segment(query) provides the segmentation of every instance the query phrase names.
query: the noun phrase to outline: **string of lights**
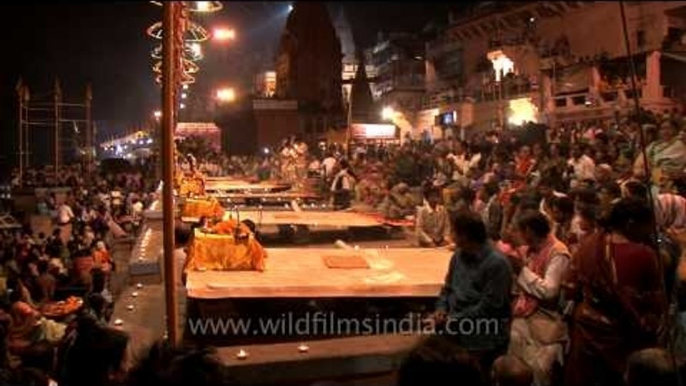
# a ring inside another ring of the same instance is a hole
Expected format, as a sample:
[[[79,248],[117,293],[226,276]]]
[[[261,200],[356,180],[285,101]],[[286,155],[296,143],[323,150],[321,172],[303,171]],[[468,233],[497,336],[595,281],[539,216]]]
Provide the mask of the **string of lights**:
[[[195,78],[192,74],[198,73],[200,69],[198,62],[204,58],[201,44],[213,37],[202,25],[189,19],[191,14],[207,14],[219,11],[224,7],[220,1],[205,1],[189,2],[182,2],[182,27],[177,39],[181,40],[178,46],[183,47],[179,60],[179,72],[176,78],[180,85],[189,85],[195,83]],[[162,79],[161,73],[162,63],[162,45],[158,45],[151,51],[151,57],[154,61],[152,68],[157,83],[161,85]],[[164,33],[162,22],[156,22],[147,29],[147,35],[154,39],[161,41]],[[236,36],[234,31],[220,29],[213,32],[214,37],[220,40],[232,39]],[[150,1],[153,5],[162,6],[162,2]]]

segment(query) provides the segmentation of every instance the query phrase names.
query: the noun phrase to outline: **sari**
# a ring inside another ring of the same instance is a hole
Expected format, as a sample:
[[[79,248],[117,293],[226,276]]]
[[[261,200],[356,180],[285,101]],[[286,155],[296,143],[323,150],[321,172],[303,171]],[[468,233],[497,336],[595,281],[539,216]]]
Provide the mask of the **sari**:
[[[621,384],[629,355],[635,351],[654,346],[657,342],[657,330],[665,313],[667,300],[663,287],[657,257],[653,251],[644,245],[632,242],[612,243],[608,235],[598,232],[583,242],[572,258],[569,275],[565,280],[568,297],[576,301],[577,305],[573,310],[570,334],[571,342],[565,372],[565,386],[584,386],[596,383],[606,385]]]

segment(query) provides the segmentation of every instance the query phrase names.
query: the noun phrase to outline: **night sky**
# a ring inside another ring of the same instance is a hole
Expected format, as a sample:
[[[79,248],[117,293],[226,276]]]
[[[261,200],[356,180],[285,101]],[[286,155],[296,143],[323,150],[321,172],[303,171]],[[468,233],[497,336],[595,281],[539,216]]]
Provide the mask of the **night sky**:
[[[4,6],[5,21],[0,24],[0,39],[4,42],[0,73],[0,121],[4,130],[0,162],[13,162],[16,143],[16,107],[15,86],[20,75],[34,94],[51,89],[56,75],[60,79],[65,99],[77,100],[83,97],[86,82],[92,82],[94,92],[93,117],[97,122],[100,138],[123,132],[131,122],[148,120],[159,103],[159,91],[151,72],[152,60],[149,55],[156,42],[144,33],[148,26],[161,19],[161,8],[147,2],[114,3],[8,4]],[[205,59],[197,76],[199,81],[193,92],[209,92],[213,84],[247,82],[256,68],[265,69],[273,68],[273,61],[280,34],[288,14],[288,2],[224,2],[224,9],[218,13],[204,16],[198,19],[209,31],[214,24],[236,28],[238,39],[225,47],[212,42],[204,44]],[[331,4],[335,7],[344,5],[357,44],[367,46],[374,42],[378,31],[419,31],[430,19],[447,19],[447,5],[438,3],[347,2]]]

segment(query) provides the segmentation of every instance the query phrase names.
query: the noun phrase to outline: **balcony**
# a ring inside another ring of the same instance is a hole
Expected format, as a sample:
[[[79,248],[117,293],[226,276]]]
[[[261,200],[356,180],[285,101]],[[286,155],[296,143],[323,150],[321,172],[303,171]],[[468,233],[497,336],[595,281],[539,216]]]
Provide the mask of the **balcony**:
[[[432,59],[451,53],[461,50],[462,46],[460,42],[456,41],[452,41],[441,39],[427,44],[426,53],[428,59]]]

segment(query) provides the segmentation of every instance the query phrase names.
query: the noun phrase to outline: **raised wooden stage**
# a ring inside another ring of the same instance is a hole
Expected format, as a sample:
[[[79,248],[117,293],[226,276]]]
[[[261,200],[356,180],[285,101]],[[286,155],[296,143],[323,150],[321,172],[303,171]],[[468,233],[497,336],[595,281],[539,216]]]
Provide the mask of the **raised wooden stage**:
[[[256,183],[252,183],[248,181],[242,180],[219,178],[206,178],[205,190],[209,192],[282,192],[291,189],[292,185],[287,183],[273,182],[268,181]]]
[[[248,219],[259,225],[301,225],[315,227],[337,227],[341,228],[354,227],[371,227],[382,226],[383,222],[374,217],[358,213],[350,212],[316,211],[311,210],[298,212],[292,211],[276,211],[268,210],[260,211],[254,210],[246,211],[242,210],[238,212],[227,210],[224,215],[224,219],[240,217],[240,220]],[[199,220],[197,218],[185,217],[181,219],[188,222],[195,222]]]
[[[222,271],[188,272],[186,286],[188,297],[192,299],[282,298],[325,298],[406,297],[434,297],[440,292],[452,253],[445,249],[381,249],[347,250],[331,248],[274,248],[267,250],[268,255],[265,272],[241,271]],[[322,259],[326,256],[352,256],[362,256],[367,262],[370,268],[328,268]]]

